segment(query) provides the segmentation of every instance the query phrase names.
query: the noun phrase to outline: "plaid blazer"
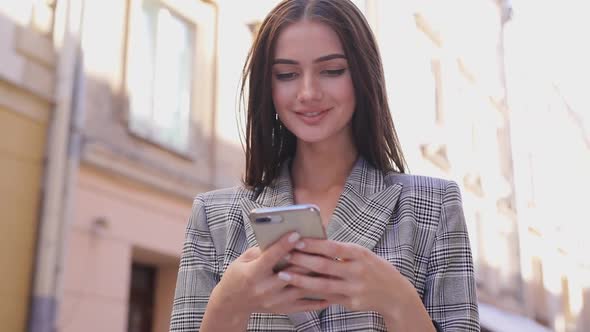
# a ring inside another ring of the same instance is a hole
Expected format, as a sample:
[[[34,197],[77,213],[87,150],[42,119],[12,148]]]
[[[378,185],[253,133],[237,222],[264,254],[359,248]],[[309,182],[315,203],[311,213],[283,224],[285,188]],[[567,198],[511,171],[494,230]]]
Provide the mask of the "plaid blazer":
[[[456,183],[439,179],[378,171],[360,157],[348,178],[326,231],[329,239],[362,245],[390,262],[414,285],[430,316],[443,331],[479,331],[479,323],[474,270],[459,189]],[[220,280],[229,264],[248,248],[257,245],[247,214],[252,208],[293,205],[292,187],[287,164],[274,183],[258,193],[242,187],[219,190],[196,196],[186,232],[186,239],[180,263],[172,312],[170,330],[179,332],[198,331],[212,290]],[[297,313],[288,315],[252,313],[248,325],[248,331],[387,331],[381,314],[374,312],[352,312],[339,305],[333,305],[322,311]]]

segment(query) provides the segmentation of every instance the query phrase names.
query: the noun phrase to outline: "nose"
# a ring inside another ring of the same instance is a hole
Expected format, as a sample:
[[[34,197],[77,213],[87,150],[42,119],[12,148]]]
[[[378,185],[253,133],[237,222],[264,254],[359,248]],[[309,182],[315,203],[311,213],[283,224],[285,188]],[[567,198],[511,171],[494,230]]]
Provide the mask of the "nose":
[[[320,84],[317,79],[310,75],[305,75],[301,81],[297,97],[298,101],[303,103],[311,101],[319,100],[323,97]]]

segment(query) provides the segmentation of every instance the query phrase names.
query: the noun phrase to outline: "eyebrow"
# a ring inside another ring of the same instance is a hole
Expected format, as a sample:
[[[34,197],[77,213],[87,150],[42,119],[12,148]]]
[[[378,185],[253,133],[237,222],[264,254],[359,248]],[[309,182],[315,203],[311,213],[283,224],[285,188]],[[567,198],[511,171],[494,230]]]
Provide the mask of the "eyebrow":
[[[345,55],[337,53],[333,54],[331,54],[320,57],[314,60],[313,63],[316,63],[328,61],[334,59],[346,59]],[[296,65],[300,63],[294,60],[280,58],[276,58],[275,60],[274,58],[273,64],[289,64]]]

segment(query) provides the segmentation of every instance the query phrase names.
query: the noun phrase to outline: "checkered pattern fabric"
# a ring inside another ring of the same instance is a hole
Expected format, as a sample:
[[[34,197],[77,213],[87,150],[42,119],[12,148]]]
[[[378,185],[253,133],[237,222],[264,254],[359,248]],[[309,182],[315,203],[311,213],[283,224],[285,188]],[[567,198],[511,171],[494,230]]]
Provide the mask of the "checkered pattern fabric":
[[[368,248],[394,265],[415,287],[431,317],[443,331],[479,331],[479,324],[474,271],[459,189],[455,182],[432,178],[392,173],[385,174],[377,170],[360,157],[349,176],[327,229],[328,239],[359,244]],[[275,183],[257,194],[242,187],[220,190],[202,194],[196,197],[187,228],[186,237],[179,270],[171,320],[170,331],[198,331],[212,290],[222,277],[229,264],[248,248],[257,245],[247,217],[249,210],[259,207],[282,206],[294,204],[288,166],[285,166]],[[322,311],[283,315],[260,313],[252,313],[248,325],[248,331],[387,331],[383,319],[377,312],[352,312],[339,305],[334,305]]]

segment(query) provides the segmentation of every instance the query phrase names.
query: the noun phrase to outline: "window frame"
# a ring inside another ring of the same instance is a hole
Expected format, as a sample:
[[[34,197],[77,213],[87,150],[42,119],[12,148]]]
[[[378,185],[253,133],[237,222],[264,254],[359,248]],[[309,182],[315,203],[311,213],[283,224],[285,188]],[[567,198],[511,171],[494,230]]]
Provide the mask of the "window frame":
[[[134,74],[130,72],[129,62],[133,61],[130,49],[132,47],[133,29],[132,22],[134,15],[141,15],[135,9],[142,4],[143,0],[127,0],[127,11],[125,37],[123,48],[124,53],[123,80],[123,84],[127,98],[127,102],[124,111],[125,126],[129,135],[151,145],[153,145],[188,160],[195,160],[195,151],[197,147],[197,138],[200,134],[199,129],[199,125],[195,122],[197,106],[199,96],[195,93],[198,88],[197,79],[200,69],[198,68],[200,60],[198,51],[200,34],[199,28],[199,22],[193,18],[182,14],[179,5],[175,5],[179,0],[154,0],[159,6],[167,9],[171,15],[185,23],[191,31],[193,43],[190,45],[191,61],[191,73],[189,87],[190,94],[187,131],[187,137],[184,146],[180,146],[162,139],[158,135],[153,133],[156,129],[151,120],[148,128],[144,131],[132,127],[132,122],[133,112],[131,102],[131,96],[134,88],[130,83],[130,76]],[[154,112],[152,104],[151,113],[151,117],[153,117]],[[154,97],[152,90],[152,102]],[[152,69],[156,70],[155,65]]]

